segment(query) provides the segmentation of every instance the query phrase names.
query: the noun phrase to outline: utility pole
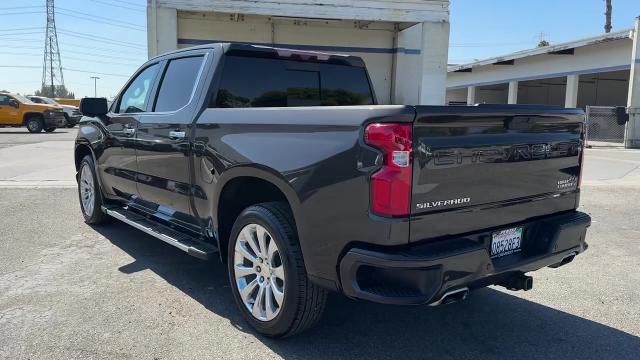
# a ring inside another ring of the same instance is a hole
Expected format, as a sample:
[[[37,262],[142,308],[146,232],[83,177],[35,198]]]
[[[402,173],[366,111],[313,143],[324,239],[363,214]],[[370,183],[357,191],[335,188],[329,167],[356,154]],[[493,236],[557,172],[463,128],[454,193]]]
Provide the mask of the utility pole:
[[[612,29],[611,19],[612,13],[612,0],[605,0],[606,4],[605,18],[606,18],[605,24],[604,28],[606,33],[610,33]]]
[[[101,78],[96,76],[91,76],[90,78],[94,80],[94,97],[97,97],[97,80]]]
[[[47,19],[45,40],[42,82],[41,90],[43,90],[50,86],[52,98],[55,96],[55,87],[58,86],[60,88],[64,87],[64,82],[60,57],[55,21],[55,13],[54,0],[46,0],[46,11]]]

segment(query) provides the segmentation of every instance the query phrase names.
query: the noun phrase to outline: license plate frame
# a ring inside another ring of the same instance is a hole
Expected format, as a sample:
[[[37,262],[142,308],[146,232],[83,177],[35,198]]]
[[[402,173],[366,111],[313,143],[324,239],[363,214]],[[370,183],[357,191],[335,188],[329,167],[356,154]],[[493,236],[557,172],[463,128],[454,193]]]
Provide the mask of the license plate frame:
[[[520,252],[522,248],[522,243],[524,231],[524,227],[514,227],[494,232],[491,234],[490,255],[491,258],[500,258]]]

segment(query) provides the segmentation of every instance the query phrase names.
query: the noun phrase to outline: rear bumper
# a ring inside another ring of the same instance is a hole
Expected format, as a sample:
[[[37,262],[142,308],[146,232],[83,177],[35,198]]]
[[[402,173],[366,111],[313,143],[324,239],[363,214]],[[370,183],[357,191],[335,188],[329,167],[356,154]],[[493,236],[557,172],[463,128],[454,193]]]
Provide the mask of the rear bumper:
[[[493,260],[489,254],[491,234],[498,229],[414,245],[407,247],[388,249],[374,249],[352,248],[345,254],[340,263],[340,277],[343,292],[349,297],[389,304],[409,305],[428,304],[434,302],[447,292],[466,287],[472,289],[500,283],[511,277],[549,266],[556,267],[571,261],[574,256],[588,249],[585,241],[586,231],[591,221],[589,215],[575,211],[567,213],[545,217],[527,223],[501,227],[500,229],[516,226],[525,227],[521,252]]]

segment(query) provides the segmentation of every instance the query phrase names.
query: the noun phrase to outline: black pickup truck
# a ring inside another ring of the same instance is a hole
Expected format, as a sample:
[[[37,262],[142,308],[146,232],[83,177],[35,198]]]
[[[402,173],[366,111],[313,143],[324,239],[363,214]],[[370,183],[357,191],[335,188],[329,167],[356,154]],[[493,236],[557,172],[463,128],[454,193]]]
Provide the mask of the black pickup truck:
[[[133,75],[109,109],[105,99],[85,98],[81,104],[82,118],[74,150],[81,208],[87,224],[100,224],[115,218],[201,259],[217,257],[227,263],[233,296],[244,318],[260,333],[271,336],[290,336],[313,325],[321,317],[328,291],[338,291],[352,298],[399,305],[444,304],[464,299],[471,290],[497,284],[513,290],[530,290],[533,280],[526,272],[567,264],[587,248],[585,237],[591,218],[578,210],[583,151],[583,114],[580,110],[538,106],[483,105],[475,106],[378,106],[363,60],[356,57],[238,44],[214,44],[179,50],[150,59]]]

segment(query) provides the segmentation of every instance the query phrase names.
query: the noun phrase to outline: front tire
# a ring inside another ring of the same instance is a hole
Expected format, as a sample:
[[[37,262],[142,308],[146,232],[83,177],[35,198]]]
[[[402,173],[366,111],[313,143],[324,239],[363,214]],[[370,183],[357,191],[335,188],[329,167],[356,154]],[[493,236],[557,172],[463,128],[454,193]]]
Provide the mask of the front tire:
[[[65,121],[66,119],[65,127],[68,128],[73,128],[76,124],[71,121],[71,119],[67,113],[64,113]]]
[[[228,264],[230,281],[234,299],[245,320],[261,334],[272,337],[284,337],[296,334],[314,325],[320,318],[325,306],[327,292],[308,280],[292,214],[286,204],[277,202],[259,204],[245,209],[235,221],[228,246]]]
[[[50,127],[52,128],[47,128],[46,127],[45,132],[49,133],[54,131],[58,128],[54,127]]]
[[[95,167],[93,157],[87,154],[81,161],[78,174],[78,191],[81,210],[86,224],[97,225],[105,223],[111,218],[102,211],[102,206],[104,202],[95,171]]]
[[[27,128],[28,131],[32,133],[38,133],[42,131],[44,127],[43,121],[40,117],[36,116],[32,116],[27,120],[25,124]]]

